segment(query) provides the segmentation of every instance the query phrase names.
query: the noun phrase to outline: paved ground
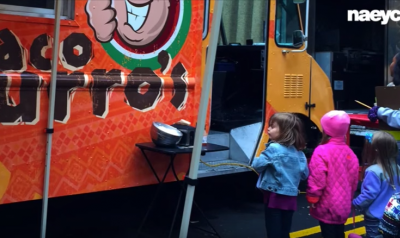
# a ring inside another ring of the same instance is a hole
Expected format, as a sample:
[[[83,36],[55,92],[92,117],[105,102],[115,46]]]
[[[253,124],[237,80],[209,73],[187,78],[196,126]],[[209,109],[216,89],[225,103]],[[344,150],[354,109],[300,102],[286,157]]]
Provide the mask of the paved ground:
[[[155,190],[155,186],[142,187],[144,188],[125,189],[103,193],[90,194],[51,199],[49,206],[49,221],[48,238],[135,238],[137,228]],[[257,176],[251,172],[234,175],[202,179],[196,191],[195,199],[203,209],[211,222],[223,238],[265,238],[263,207],[260,193],[255,188]],[[41,201],[36,201],[0,206],[0,227],[1,237],[8,238],[39,238],[40,230]],[[178,186],[175,182],[165,185],[165,190],[146,226],[147,232],[161,238],[166,237],[169,230],[168,225],[172,223],[173,214],[179,193]],[[300,194],[298,202],[299,209],[293,218],[292,237],[318,237],[318,224],[308,213],[309,209],[304,194]],[[193,228],[195,225],[209,229],[197,210],[193,210],[192,220],[197,223],[191,225],[188,238],[215,237],[202,231]],[[181,218],[178,216],[173,238],[178,237]],[[352,225],[348,224],[347,229],[352,229]],[[360,222],[356,226],[363,226]]]

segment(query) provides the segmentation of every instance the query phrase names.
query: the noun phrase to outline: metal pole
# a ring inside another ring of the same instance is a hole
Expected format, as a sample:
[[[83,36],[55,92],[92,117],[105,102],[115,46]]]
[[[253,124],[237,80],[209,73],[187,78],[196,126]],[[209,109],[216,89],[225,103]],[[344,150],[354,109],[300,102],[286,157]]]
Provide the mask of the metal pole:
[[[49,102],[47,130],[47,138],[46,153],[44,181],[43,192],[42,215],[41,228],[41,233],[40,237],[45,238],[46,236],[47,215],[48,205],[49,187],[50,169],[51,161],[52,139],[54,116],[55,98],[56,90],[57,70],[58,62],[59,40],[60,26],[60,22],[61,8],[63,4],[63,0],[56,0],[55,5],[54,38],[52,52],[52,67],[51,72],[50,91]]]
[[[202,139],[205,126],[205,122],[207,113],[207,109],[214,67],[217,46],[218,42],[221,20],[223,4],[223,0],[215,0],[213,18],[211,28],[209,46],[208,54],[207,55],[205,71],[203,81],[196,129],[193,151],[191,159],[190,169],[188,177],[193,180],[197,179],[202,146]],[[187,238],[188,231],[193,200],[195,188],[194,186],[188,185],[185,201],[183,214],[180,233],[180,238]]]

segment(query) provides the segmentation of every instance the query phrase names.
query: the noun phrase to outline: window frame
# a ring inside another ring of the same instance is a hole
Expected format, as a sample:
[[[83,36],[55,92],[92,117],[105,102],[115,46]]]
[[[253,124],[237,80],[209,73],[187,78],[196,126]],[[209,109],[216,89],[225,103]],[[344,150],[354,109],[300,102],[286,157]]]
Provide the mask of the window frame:
[[[205,40],[207,38],[209,31],[209,23],[210,5],[210,0],[204,0],[204,8],[203,25],[202,40]]]
[[[17,15],[15,16],[33,17],[53,19],[55,18],[55,9],[50,9],[43,8],[29,7],[13,5],[0,4],[0,14]],[[74,20],[75,4],[75,0],[63,0],[62,12],[60,18],[63,20]],[[67,9],[65,10],[64,6],[67,6]],[[55,4],[54,3],[54,8],[55,8]],[[59,0],[55,0],[55,2],[57,1]]]
[[[284,0],[276,0],[275,11],[275,21],[274,40],[276,45],[281,48],[287,48],[298,49],[302,47],[303,47],[303,45],[298,47],[294,46],[293,43],[279,43],[277,40],[277,34],[276,36],[277,30],[275,29],[279,29],[277,27],[278,22],[277,19],[277,15],[279,4],[279,3]],[[301,16],[300,16],[298,11],[296,11],[296,15],[298,18],[298,30],[302,30],[301,25]],[[297,8],[296,4],[295,5]],[[304,30],[303,33],[304,35]],[[288,0],[290,1],[292,0]]]

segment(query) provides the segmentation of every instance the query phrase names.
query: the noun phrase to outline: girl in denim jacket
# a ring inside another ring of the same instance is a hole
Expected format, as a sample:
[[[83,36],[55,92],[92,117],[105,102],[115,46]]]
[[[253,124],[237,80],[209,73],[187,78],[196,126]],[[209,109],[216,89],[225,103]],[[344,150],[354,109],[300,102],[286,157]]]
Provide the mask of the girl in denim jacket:
[[[290,238],[289,234],[291,229],[292,217],[295,210],[297,210],[297,203],[298,187],[301,180],[306,180],[309,174],[306,157],[302,150],[305,146],[305,142],[302,132],[302,125],[300,119],[292,113],[276,113],[270,118],[268,131],[268,135],[271,141],[266,145],[266,149],[261,153],[260,157],[254,159],[252,166],[260,175],[257,184],[257,188],[263,191],[265,208],[265,223],[268,237],[279,238]]]

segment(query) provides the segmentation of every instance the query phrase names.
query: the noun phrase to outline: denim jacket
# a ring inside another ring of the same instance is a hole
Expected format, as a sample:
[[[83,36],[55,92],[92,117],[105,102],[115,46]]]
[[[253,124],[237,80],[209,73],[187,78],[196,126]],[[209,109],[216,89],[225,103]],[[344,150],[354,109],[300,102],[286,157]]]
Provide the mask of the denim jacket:
[[[287,147],[276,143],[270,142],[266,145],[266,149],[261,153],[260,157],[254,159],[252,166],[260,175],[257,184],[257,188],[267,191],[270,191],[278,194],[290,196],[297,196],[299,192],[298,187],[301,180],[307,180],[309,173],[306,156],[302,151],[298,151],[294,146]]]

